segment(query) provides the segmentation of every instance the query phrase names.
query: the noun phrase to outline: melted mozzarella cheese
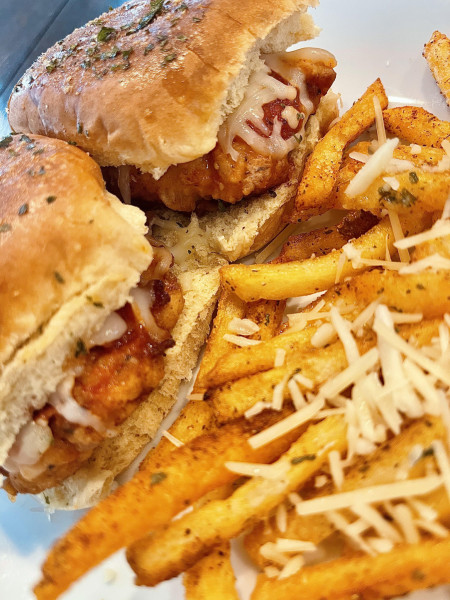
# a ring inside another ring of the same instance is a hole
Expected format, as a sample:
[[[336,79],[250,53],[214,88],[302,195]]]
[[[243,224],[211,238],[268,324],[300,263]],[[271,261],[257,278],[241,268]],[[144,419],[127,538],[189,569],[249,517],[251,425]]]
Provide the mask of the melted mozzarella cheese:
[[[4,468],[9,472],[15,473],[19,472],[22,466],[27,466],[36,464],[40,458],[50,446],[53,440],[53,436],[50,427],[46,424],[37,423],[32,420],[21,429],[12,448],[4,464]]]
[[[91,427],[97,431],[101,432],[105,432],[105,427],[100,418],[78,404],[72,396],[72,390],[74,383],[74,375],[69,375],[62,380],[55,391],[49,398],[49,403],[68,421],[86,427]]]
[[[301,116],[304,120],[301,136],[308,116],[313,110],[313,104],[310,100],[305,82],[305,76],[299,69],[292,66],[286,58],[288,53],[270,54],[264,57],[265,65],[250,76],[249,83],[243,100],[239,107],[230,115],[220,129],[219,134],[219,144],[235,161],[239,156],[232,144],[236,137],[240,138],[261,155],[283,158],[298,145],[298,141],[292,136],[285,141],[281,134],[282,122],[275,116],[272,132],[264,122],[264,113],[263,106],[278,99],[294,100],[299,92],[300,100],[304,108]],[[282,115],[292,129],[297,125],[300,114],[292,107],[286,107]],[[282,76],[289,84],[281,82],[270,75],[272,70]],[[265,137],[256,132],[254,128],[263,133]]]
[[[97,346],[101,346],[121,338],[127,330],[127,324],[115,311],[108,316],[100,329],[92,335],[89,341],[89,347]]]

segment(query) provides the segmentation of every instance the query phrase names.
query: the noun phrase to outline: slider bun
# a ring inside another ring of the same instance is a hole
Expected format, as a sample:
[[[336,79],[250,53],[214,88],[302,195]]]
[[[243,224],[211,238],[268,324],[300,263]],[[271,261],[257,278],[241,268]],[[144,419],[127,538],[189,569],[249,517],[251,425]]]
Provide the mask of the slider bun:
[[[259,53],[285,50],[293,42],[312,38],[317,33],[312,20],[306,13],[308,6],[317,4],[316,0],[211,0],[201,3],[196,0],[166,0],[161,10],[147,26],[143,20],[159,0],[131,2],[107,13],[77,30],[43,54],[28,70],[14,89],[9,102],[9,121],[14,131],[35,133],[76,142],[103,166],[134,165],[158,178],[170,165],[190,161],[209,152],[216,145],[218,130],[225,117],[241,103],[250,73],[260,66]]]
[[[152,259],[152,248],[144,236],[146,230],[144,214],[136,208],[122,205],[114,196],[106,192],[99,168],[89,156],[65,142],[36,136],[18,136],[8,137],[0,143],[0,177],[1,185],[0,224],[0,462],[2,465],[19,429],[28,421],[33,410],[42,407],[61,379],[65,360],[73,356],[79,339],[86,338],[101,325],[108,314],[125,303],[129,294]]]

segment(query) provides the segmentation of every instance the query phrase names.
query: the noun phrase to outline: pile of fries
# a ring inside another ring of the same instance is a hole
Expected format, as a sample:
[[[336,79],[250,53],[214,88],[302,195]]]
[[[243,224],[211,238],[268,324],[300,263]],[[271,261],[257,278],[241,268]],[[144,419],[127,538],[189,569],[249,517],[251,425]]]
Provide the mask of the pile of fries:
[[[238,598],[230,557],[230,540],[244,534],[244,546],[260,572],[251,600],[302,598],[306,600],[392,597],[450,581],[450,262],[450,125],[417,107],[390,108],[382,84],[378,79],[322,139],[308,160],[291,215],[292,223],[336,208],[335,223],[312,232],[289,237],[277,258],[268,264],[232,265],[222,268],[222,291],[212,330],[189,403],[159,444],[144,460],[138,473],[86,516],[54,546],[43,568],[43,578],[34,591],[40,600],[54,599],[94,565],[125,545],[138,585],[154,586],[183,572],[187,600]],[[371,141],[366,134],[374,122],[377,130]],[[366,140],[352,145],[364,133]]]

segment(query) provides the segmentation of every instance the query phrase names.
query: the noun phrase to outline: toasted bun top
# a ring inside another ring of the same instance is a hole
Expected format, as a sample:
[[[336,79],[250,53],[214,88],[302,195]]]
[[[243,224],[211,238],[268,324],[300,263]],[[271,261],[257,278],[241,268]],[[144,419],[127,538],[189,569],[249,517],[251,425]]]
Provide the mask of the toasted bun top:
[[[317,4],[315,0],[177,0],[140,1],[125,4],[80,28],[43,54],[25,74],[15,88],[9,101],[9,120],[14,131],[37,133],[75,142],[91,154],[102,165],[135,165],[159,177],[171,164],[189,161],[210,151],[216,144],[218,130],[225,117],[240,103],[251,71],[258,67],[260,51],[280,51],[300,39],[308,39],[316,33],[311,19],[304,14],[308,6]]]
[[[85,289],[91,281],[103,275],[106,264],[104,252],[115,256],[121,250],[137,272],[144,270],[151,259],[152,249],[142,234],[145,230],[143,222],[133,224],[123,218],[112,205],[98,167],[92,159],[80,150],[64,142],[36,136],[19,135],[5,138],[0,145],[0,367],[8,361],[14,352],[46,323],[60,306]],[[114,272],[114,262],[109,267]]]

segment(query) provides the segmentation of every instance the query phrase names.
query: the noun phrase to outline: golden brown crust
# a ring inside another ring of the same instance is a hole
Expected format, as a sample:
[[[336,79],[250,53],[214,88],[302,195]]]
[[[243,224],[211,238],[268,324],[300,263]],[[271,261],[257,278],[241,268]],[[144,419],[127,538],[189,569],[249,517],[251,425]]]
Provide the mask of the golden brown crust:
[[[175,163],[186,162],[207,153],[214,147],[229,89],[241,71],[250,51],[280,23],[296,11],[303,9],[314,0],[247,1],[233,0],[171,0],[150,2],[141,0],[108,12],[70,35],[47,51],[25,74],[15,88],[9,103],[9,118],[13,130],[36,133],[73,141],[93,155],[100,164],[118,166],[125,164],[137,165],[145,171],[164,169]],[[162,7],[151,21],[152,8]],[[196,85],[186,85],[190,81]]]
[[[99,238],[98,229],[103,227],[102,220],[105,210],[109,210],[100,169],[86,154],[64,142],[33,136],[13,136],[4,140],[0,149],[0,175],[2,200],[0,206],[0,310],[0,361],[5,362],[13,350],[37,330],[74,291],[74,287],[82,288],[80,277],[87,264],[95,258]]]

